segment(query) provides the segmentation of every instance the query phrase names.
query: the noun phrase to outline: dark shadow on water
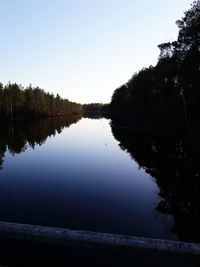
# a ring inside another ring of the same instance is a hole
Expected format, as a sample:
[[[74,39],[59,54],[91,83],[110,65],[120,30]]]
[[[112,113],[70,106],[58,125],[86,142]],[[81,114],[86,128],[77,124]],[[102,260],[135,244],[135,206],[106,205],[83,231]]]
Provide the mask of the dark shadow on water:
[[[33,150],[36,145],[40,145],[44,144],[49,136],[54,136],[57,134],[61,133],[64,128],[68,127],[72,124],[77,122],[81,119],[81,115],[71,115],[72,116],[49,117],[51,118],[36,120],[23,120],[8,122],[1,122],[0,125],[0,169],[4,168],[3,167],[4,157],[6,151],[8,151],[12,154],[19,154],[25,151],[30,146]]]
[[[143,129],[134,129],[132,124],[122,124],[116,120],[112,120],[111,125],[112,133],[119,142],[120,149],[127,151],[134,160],[142,168],[153,177],[159,187],[161,200],[156,209],[159,213],[169,214],[174,217],[174,225],[172,231],[177,234],[180,240],[191,242],[200,242],[200,233],[199,229],[200,221],[200,129],[196,127],[193,127],[192,138],[185,129],[178,128],[173,131],[165,129],[159,129],[159,125],[155,130],[146,131]]]

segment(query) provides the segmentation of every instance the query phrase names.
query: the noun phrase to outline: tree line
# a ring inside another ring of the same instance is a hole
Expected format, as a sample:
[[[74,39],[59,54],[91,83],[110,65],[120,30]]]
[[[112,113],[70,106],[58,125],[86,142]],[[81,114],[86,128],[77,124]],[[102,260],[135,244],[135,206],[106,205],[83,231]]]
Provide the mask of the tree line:
[[[177,41],[165,43],[159,45],[160,53],[157,64],[141,70],[133,75],[127,83],[116,89],[112,97],[111,104],[111,126],[114,137],[119,141],[119,145],[123,150],[127,151],[138,164],[142,168],[153,177],[159,188],[159,193],[160,201],[156,208],[157,212],[173,215],[174,223],[172,231],[177,234],[180,240],[191,242],[200,242],[200,235],[198,230],[200,222],[200,209],[199,205],[200,201],[200,166],[199,162],[200,158],[200,0],[193,2],[190,9],[184,13],[184,17],[176,22],[179,29]]]
[[[42,89],[38,87],[33,87],[30,85],[24,89],[22,86],[15,83],[9,83],[5,86],[0,82],[0,118],[4,117],[11,119],[24,117],[45,116],[65,115],[68,114],[81,113],[82,109],[81,105],[70,101],[66,99],[61,98],[58,94],[55,97],[53,94],[47,93]]]
[[[200,111],[200,1],[198,0],[193,2],[190,9],[184,13],[184,17],[176,22],[179,29],[178,37],[176,41],[159,44],[160,54],[156,66],[152,66],[145,68],[134,74],[128,82],[115,90],[112,97],[111,104],[112,117],[118,117],[122,116],[124,120],[132,120],[136,125],[144,124],[153,127],[159,123],[172,124],[172,120],[175,124],[182,120],[189,129],[191,123]]]
[[[83,116],[86,117],[90,118],[94,118],[109,117],[110,115],[110,106],[109,104],[95,103],[89,103],[91,104],[86,104],[82,105],[83,111]]]

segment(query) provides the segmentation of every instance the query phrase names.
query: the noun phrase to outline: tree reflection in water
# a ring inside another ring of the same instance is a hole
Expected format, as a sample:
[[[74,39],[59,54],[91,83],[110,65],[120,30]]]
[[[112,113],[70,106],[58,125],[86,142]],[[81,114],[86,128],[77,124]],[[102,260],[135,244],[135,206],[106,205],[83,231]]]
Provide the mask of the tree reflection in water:
[[[120,149],[127,151],[138,164],[141,167],[154,178],[160,190],[159,194],[161,198],[160,202],[155,209],[162,213],[171,214],[174,218],[174,225],[172,231],[176,233],[180,240],[191,242],[200,242],[200,233],[199,229],[200,221],[200,166],[199,162],[200,156],[200,130],[196,127],[192,129],[192,138],[185,129],[178,128],[173,131],[165,129],[143,130],[133,129],[131,125],[123,125],[114,119],[111,123],[111,128],[114,136],[119,142]]]
[[[72,115],[68,117],[64,116],[56,117],[51,117],[47,119],[35,120],[27,120],[13,121],[9,123],[5,122],[1,122],[0,141],[0,169],[4,168],[3,167],[4,157],[6,151],[8,151],[12,154],[19,154],[24,151],[29,147],[34,149],[36,145],[41,145],[45,143],[47,137],[56,135],[56,133],[61,133],[64,128],[67,127],[81,119],[81,115]]]

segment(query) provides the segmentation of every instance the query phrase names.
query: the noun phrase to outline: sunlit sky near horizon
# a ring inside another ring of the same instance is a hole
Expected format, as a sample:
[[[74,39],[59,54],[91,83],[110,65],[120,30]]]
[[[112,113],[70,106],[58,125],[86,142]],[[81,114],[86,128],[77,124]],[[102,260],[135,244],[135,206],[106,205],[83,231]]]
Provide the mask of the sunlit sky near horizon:
[[[106,103],[110,102],[113,91],[118,87],[129,80],[133,74],[143,67],[147,67],[156,63],[159,53],[158,44],[176,39],[178,31],[175,21],[183,16],[183,12],[189,9],[193,0],[170,0],[166,1],[156,0],[143,1],[139,0],[0,0],[0,8],[1,12],[0,21],[0,82],[5,84],[9,81],[19,83],[27,87],[30,83],[54,94],[58,93],[64,98],[81,103],[101,102]]]

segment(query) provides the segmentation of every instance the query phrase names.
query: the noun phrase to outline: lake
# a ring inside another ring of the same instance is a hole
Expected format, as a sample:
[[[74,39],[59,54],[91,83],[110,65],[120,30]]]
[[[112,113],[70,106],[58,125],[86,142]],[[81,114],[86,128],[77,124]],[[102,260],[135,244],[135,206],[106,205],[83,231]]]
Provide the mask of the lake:
[[[162,188],[157,179],[141,164],[142,160],[130,153],[128,142],[126,148],[126,139],[121,138],[122,133],[113,126],[110,120],[104,118],[98,119],[81,118],[77,116],[68,120],[61,118],[49,119],[40,121],[14,122],[9,124],[1,123],[0,144],[0,220],[5,221],[50,226],[65,227],[65,228],[124,234],[146,237],[169,239],[175,240],[182,239],[174,227],[176,221],[172,213],[163,212],[158,208],[163,201]],[[137,141],[132,150],[142,155],[144,142],[142,140],[141,144]],[[147,153],[140,157],[147,157]],[[151,149],[156,151],[156,146]]]

